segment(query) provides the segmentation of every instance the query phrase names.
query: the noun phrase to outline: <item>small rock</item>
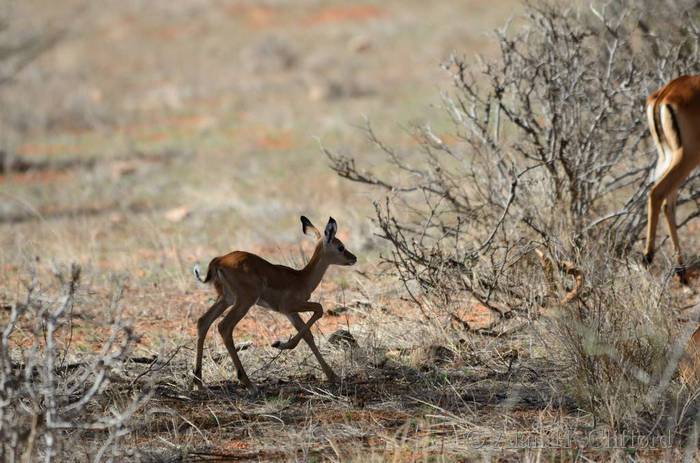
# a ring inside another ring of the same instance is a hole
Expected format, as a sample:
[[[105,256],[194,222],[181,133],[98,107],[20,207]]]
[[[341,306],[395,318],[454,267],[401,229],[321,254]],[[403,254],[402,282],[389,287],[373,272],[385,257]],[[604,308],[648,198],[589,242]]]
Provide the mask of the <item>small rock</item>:
[[[414,350],[411,355],[411,364],[415,367],[421,368],[436,365],[442,365],[450,362],[454,360],[456,356],[454,351],[442,345],[433,344],[433,345],[419,347]]]
[[[310,85],[308,91],[309,100],[315,101],[334,100],[342,98],[344,95],[345,91],[343,87],[339,82],[331,81],[324,82],[318,82]]]
[[[349,331],[340,329],[331,334],[328,341],[330,345],[334,345],[340,347],[344,349],[349,349],[358,347],[358,345],[352,334]]]
[[[372,40],[368,36],[364,35],[357,35],[350,39],[348,43],[348,48],[351,52],[358,53],[362,53],[367,51],[372,48]]]
[[[297,65],[299,61],[299,55],[297,51],[288,40],[283,37],[273,36],[268,36],[241,51],[242,61],[248,65],[252,72],[276,72],[285,71],[291,69]]]
[[[109,214],[108,219],[112,224],[117,224],[121,223],[125,221],[125,215],[118,211],[114,211]]]
[[[112,164],[111,172],[113,179],[118,180],[122,177],[133,175],[137,170],[137,166],[135,162],[129,161],[117,161]]]
[[[179,207],[168,210],[163,216],[169,221],[175,223],[180,222],[190,215],[190,210],[185,207]]]

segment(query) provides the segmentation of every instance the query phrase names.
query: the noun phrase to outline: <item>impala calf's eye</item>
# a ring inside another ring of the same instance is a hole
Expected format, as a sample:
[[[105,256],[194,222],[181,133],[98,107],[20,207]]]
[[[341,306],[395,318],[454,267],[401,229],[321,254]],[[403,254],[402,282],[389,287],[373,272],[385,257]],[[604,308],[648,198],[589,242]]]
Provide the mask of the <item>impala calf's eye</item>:
[[[339,252],[343,252],[345,249],[343,245],[341,245],[337,248]]]

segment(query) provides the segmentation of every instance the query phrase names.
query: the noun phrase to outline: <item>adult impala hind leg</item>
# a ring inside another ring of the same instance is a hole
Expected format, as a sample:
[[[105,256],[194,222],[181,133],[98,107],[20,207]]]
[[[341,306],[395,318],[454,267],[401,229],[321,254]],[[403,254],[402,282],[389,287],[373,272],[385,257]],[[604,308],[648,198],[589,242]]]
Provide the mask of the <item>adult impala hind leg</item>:
[[[324,359],[315,343],[314,337],[309,327],[309,323],[304,323],[304,322],[298,313],[291,313],[286,315],[290,321],[302,336],[319,363],[329,382],[338,383],[340,379]]]
[[[285,342],[278,340],[273,342],[271,346],[282,350],[294,349],[302,338],[306,332],[310,332],[311,327],[316,321],[322,317],[323,313],[323,308],[320,303],[312,302],[308,302],[299,307],[289,312],[297,314],[301,312],[314,312],[308,321],[309,322],[304,323],[304,327],[302,330],[297,327],[298,333]]]
[[[197,324],[198,337],[197,342],[196,360],[194,372],[194,381],[198,386],[202,386],[202,378],[201,374],[204,343],[209,329],[211,325],[226,309],[228,305],[223,297],[219,297],[219,299],[198,319]]]
[[[659,215],[661,211],[662,206],[668,199],[677,194],[678,189],[687,177],[682,173],[689,170],[688,161],[683,155],[683,148],[678,148],[673,154],[672,160],[670,165],[655,184],[651,188],[648,199],[648,212],[647,235],[644,258],[644,264],[650,264],[654,256],[655,241]],[[670,212],[675,211],[675,201],[673,201],[673,206]],[[673,224],[673,229],[676,230],[674,219]],[[665,214],[667,210],[665,207]]]
[[[662,205],[666,196],[670,190],[669,181],[664,189],[661,180],[653,186],[649,194],[647,204],[647,224],[645,252],[643,256],[643,264],[650,265],[653,260],[655,252],[655,245],[656,231],[658,223],[658,219]]]
[[[686,285],[688,284],[687,273],[684,264],[678,236],[676,221],[676,207],[678,195],[678,190],[675,190],[667,197],[663,205],[664,214],[666,219],[669,232],[673,246],[677,264],[677,266],[675,270],[680,280],[681,284]]]

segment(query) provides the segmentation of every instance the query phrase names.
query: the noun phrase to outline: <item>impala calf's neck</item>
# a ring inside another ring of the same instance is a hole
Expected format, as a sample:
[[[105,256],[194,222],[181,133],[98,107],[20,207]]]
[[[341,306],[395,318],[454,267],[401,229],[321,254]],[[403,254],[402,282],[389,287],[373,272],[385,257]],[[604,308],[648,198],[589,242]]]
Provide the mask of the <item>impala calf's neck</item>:
[[[300,272],[303,287],[310,293],[314,291],[318,287],[330,265],[328,261],[324,259],[323,252],[323,243],[319,242],[317,245],[311,258],[304,268],[298,271]]]

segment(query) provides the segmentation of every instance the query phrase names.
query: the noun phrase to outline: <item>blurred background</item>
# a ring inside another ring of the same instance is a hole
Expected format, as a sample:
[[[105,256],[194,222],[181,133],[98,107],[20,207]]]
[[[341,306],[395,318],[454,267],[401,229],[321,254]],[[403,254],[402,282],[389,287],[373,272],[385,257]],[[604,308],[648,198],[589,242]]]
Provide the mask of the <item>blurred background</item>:
[[[521,8],[515,1],[491,2],[472,0],[456,2],[393,1],[359,2],[323,1],[120,0],[100,2],[36,0],[3,2],[0,10],[0,146],[0,267],[3,271],[0,300],[8,302],[24,297],[24,285],[33,271],[48,285],[54,271],[73,262],[81,265],[85,299],[96,312],[77,322],[74,341],[88,350],[98,348],[108,330],[101,312],[109,305],[116,281],[126,284],[124,316],[135,321],[141,349],[160,349],[194,340],[196,319],[209,305],[214,292],[194,281],[191,266],[237,249],[255,252],[273,262],[301,268],[311,254],[315,243],[302,235],[299,215],[306,215],[321,228],[332,215],[339,223],[338,235],[360,259],[354,270],[331,270],[314,297],[330,309],[358,298],[358,287],[367,299],[367,272],[374,272],[385,244],[375,236],[373,202],[386,194],[338,178],[320,147],[356,157],[368,166],[389,169],[362,129],[369,120],[378,136],[395,150],[415,151],[418,146],[411,127],[429,121],[439,136],[451,137],[440,94],[452,87],[450,75],[440,65],[453,53],[473,57],[497,53],[493,32]],[[254,311],[237,327],[238,336],[265,345],[292,329],[287,320],[264,311]],[[397,278],[376,279],[372,291],[387,295],[386,304],[404,306]],[[318,325],[324,333],[353,320],[325,318]]]
[[[686,456],[697,448],[698,392],[670,379],[684,344],[698,323],[672,316],[697,305],[696,296],[677,290],[667,242],[651,271],[637,266],[634,252],[621,259],[608,237],[637,246],[633,236],[641,237],[645,178],[655,155],[647,136],[643,97],[672,75],[697,71],[700,55],[697,2],[686,0],[601,2],[602,8],[558,2],[523,19],[524,6],[515,0],[327,0],[0,0],[0,324],[4,333],[0,340],[0,437],[0,455],[50,456],[55,439],[59,457],[99,461],[105,448],[127,461],[188,461],[200,457],[271,460],[397,461],[487,459],[497,447],[535,437],[531,460],[541,460],[546,440],[567,435],[555,461],[579,460],[583,454],[571,436],[590,446],[591,430],[610,429],[639,436],[689,436]],[[243,365],[264,394],[251,399],[234,379],[233,364],[214,326],[205,342],[204,389],[192,388],[197,320],[216,298],[211,287],[196,282],[190,269],[233,250],[250,250],[275,263],[302,267],[315,245],[301,234],[300,214],[322,227],[331,215],[338,221],[338,236],[358,258],[357,266],[331,269],[312,296],[326,311],[312,331],[343,383],[329,388],[307,346],[284,352],[270,346],[295,332],[285,316],[254,308],[234,329]],[[352,166],[344,171],[391,179],[386,190],[344,180],[332,169],[324,147]],[[477,104],[467,96],[483,89],[482,62],[498,55],[485,90],[510,114],[502,119],[490,97]],[[453,55],[469,75],[456,91],[449,72],[440,66]],[[448,93],[477,109],[458,112],[460,124],[449,119]],[[631,216],[636,233],[617,233],[606,219]],[[379,238],[374,202],[385,204],[382,218],[394,247]],[[625,447],[599,447],[630,462],[645,458]],[[495,38],[512,17],[523,29]],[[681,233],[689,238],[688,252],[698,252],[691,225]],[[404,168],[390,172],[394,152]],[[680,196],[698,209],[697,194]],[[626,210],[634,190],[639,208]],[[368,139],[368,123],[378,138]]]
[[[4,1],[1,8],[2,76],[0,87],[0,141],[5,167],[0,182],[0,263],[5,271],[15,273],[38,256],[59,261],[75,261],[102,272],[138,270],[144,277],[188,287],[191,263],[237,248],[250,248],[274,254],[283,248],[283,262],[301,242],[298,216],[303,213],[322,225],[331,214],[340,222],[339,234],[361,257],[375,248],[369,220],[373,198],[370,193],[339,179],[329,168],[319,145],[372,160],[372,148],[359,128],[368,118],[383,139],[397,147],[415,145],[409,126],[433,115],[433,105],[440,105],[440,91],[449,88],[449,76],[439,65],[452,54],[489,55],[495,51],[491,33],[520,9],[515,1],[466,0],[457,2],[390,1],[362,2],[319,1],[121,0],[99,2],[34,0]]]

